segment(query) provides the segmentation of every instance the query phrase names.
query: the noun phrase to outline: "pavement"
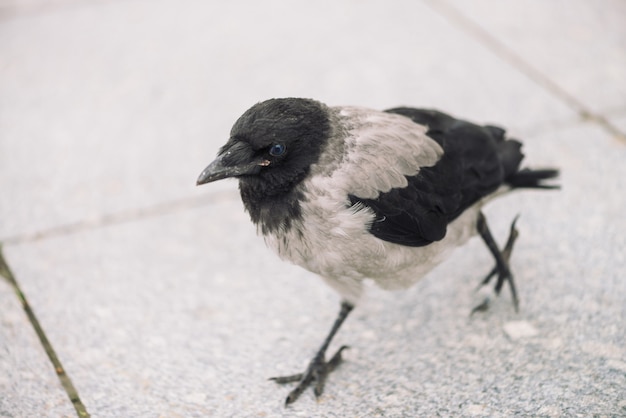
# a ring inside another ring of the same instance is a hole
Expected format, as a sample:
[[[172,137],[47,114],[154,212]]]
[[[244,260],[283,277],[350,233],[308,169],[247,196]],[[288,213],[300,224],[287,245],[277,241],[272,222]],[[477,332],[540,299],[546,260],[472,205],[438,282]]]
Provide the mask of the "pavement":
[[[233,417],[626,416],[626,216],[626,4],[621,0],[531,0],[523,2],[480,0],[261,2],[250,1],[210,2],[192,0],[1,0],[0,9],[0,236],[2,251],[0,290],[0,417]],[[434,107],[477,122],[499,124],[524,141],[528,166],[561,168],[562,191],[522,191],[494,201],[485,211],[498,241],[504,243],[511,219],[519,213],[519,235],[512,261],[522,305],[516,314],[506,290],[488,312],[468,316],[482,296],[474,288],[491,266],[490,254],[476,238],[407,292],[386,292],[371,286],[330,347],[349,344],[344,363],[332,374],[319,401],[309,389],[288,409],[282,405],[289,389],[266,379],[303,370],[339,311],[339,297],[314,275],[281,261],[266,248],[244,212],[233,180],[195,188],[196,178],[228,136],[231,125],[242,112],[259,100],[287,96],[313,97],[331,105],[358,105],[381,109],[401,105]]]

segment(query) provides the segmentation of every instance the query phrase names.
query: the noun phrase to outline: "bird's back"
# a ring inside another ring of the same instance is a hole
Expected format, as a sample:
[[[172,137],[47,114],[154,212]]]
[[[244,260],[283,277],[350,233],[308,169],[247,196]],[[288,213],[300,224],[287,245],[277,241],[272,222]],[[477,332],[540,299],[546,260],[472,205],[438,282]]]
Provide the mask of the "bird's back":
[[[396,108],[386,111],[409,118],[415,125],[415,129],[424,128],[426,136],[436,142],[443,150],[441,157],[432,165],[421,167],[416,175],[407,177],[407,187],[393,189],[379,194],[376,198],[365,198],[357,194],[350,194],[351,203],[365,205],[376,213],[376,221],[372,223],[371,233],[383,240],[409,246],[423,246],[442,239],[446,234],[448,225],[466,210],[505,185],[507,177],[517,172],[523,156],[520,150],[521,145],[517,140],[506,139],[504,130],[491,126],[481,126],[457,119],[438,111],[412,108]]]

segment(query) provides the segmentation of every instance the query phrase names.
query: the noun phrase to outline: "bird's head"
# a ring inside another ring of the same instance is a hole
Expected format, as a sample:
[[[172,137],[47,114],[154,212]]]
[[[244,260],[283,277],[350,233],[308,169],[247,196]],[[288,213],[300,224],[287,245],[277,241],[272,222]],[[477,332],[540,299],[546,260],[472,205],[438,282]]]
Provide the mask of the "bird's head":
[[[330,132],[330,125],[327,107],[321,103],[313,100],[294,98],[268,100],[255,105],[245,112],[236,122],[231,131],[229,140],[219,151],[216,159],[203,170],[197,181],[199,185],[230,177],[239,178],[241,187],[254,189],[259,193],[269,195],[288,191],[306,176],[311,165],[317,161]]]

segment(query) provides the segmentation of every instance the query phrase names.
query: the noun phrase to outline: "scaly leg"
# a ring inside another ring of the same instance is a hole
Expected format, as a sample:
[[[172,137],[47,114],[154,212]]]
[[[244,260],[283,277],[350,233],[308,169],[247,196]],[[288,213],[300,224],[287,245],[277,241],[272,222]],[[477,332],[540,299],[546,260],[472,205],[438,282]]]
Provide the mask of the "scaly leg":
[[[317,353],[312,359],[304,373],[281,377],[274,377],[270,379],[280,384],[294,382],[298,382],[297,386],[290,392],[285,402],[286,406],[296,401],[299,396],[315,381],[314,395],[318,398],[323,392],[325,381],[329,373],[333,371],[342,361],[341,352],[349,346],[343,346],[339,348],[330,361],[326,362],[325,357],[326,351],[334,336],[353,308],[353,305],[343,300],[341,306],[341,310],[330,331]]]
[[[496,262],[494,267],[481,283],[479,288],[489,283],[492,277],[498,276],[495,289],[497,296],[499,294],[506,280],[509,284],[514,306],[516,311],[518,311],[519,303],[512,273],[509,268],[509,261],[515,241],[519,234],[515,226],[519,216],[515,217],[511,225],[508,239],[504,249],[500,251],[488,227],[485,216],[480,212],[477,222],[477,228],[480,235],[494,257]],[[478,311],[483,311],[487,309],[489,305],[489,298],[486,298],[484,302],[477,306],[472,310],[472,314]]]

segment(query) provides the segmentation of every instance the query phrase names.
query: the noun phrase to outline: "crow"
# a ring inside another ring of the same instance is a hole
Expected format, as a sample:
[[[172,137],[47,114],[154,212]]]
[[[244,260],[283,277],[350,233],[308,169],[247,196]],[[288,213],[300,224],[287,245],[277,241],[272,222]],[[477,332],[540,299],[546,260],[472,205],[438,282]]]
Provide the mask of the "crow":
[[[216,159],[203,170],[197,181],[199,185],[230,177],[238,178],[240,194],[246,210],[267,244],[281,257],[318,275],[342,296],[340,312],[325,340],[303,373],[271,379],[279,383],[298,382],[288,396],[285,405],[294,402],[313,382],[316,398],[322,394],[326,377],[341,361],[343,346],[326,362],[326,352],[330,342],[361,296],[365,279],[370,279],[384,289],[403,289],[412,285],[450,255],[451,251],[478,233],[495,259],[495,266],[480,284],[486,285],[496,275],[495,293],[499,294],[504,282],[508,283],[516,311],[518,299],[509,260],[517,232],[514,219],[505,249],[499,250],[480,208],[494,197],[518,188],[553,189],[559,186],[543,182],[558,176],[557,169],[519,169],[523,156],[520,142],[506,137],[504,129],[491,125],[479,126],[435,110],[401,107],[380,111],[351,106],[331,107],[313,99],[295,98],[276,98],[255,104],[234,123],[228,141],[219,151]],[[488,308],[488,299],[472,311]]]

